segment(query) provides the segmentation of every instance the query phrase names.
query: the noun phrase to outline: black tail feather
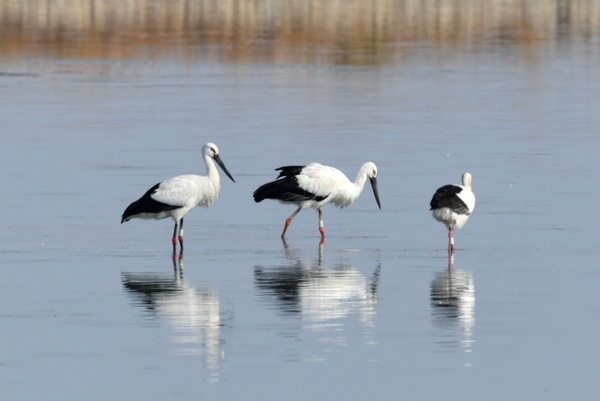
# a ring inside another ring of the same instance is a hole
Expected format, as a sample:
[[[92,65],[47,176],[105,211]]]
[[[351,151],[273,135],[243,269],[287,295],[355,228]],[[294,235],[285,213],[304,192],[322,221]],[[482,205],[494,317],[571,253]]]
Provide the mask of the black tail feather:
[[[299,175],[304,168],[306,166],[284,166],[276,169],[274,170],[276,171],[280,171],[279,175],[278,175],[277,179],[284,177],[290,177],[294,176]]]
[[[279,188],[281,179],[277,181],[270,182],[261,186],[253,192],[254,201],[258,203],[266,199],[277,199],[281,192]]]
[[[470,214],[469,209],[458,195],[462,192],[462,188],[455,185],[446,185],[437,189],[430,202],[430,210],[441,209],[439,208],[447,207],[459,214]]]
[[[159,188],[160,182],[151,188],[140,198],[128,206],[125,210],[122,216],[121,223],[128,221],[137,215],[143,213],[158,213],[176,209],[181,206],[175,205],[169,205],[155,200],[150,196]]]

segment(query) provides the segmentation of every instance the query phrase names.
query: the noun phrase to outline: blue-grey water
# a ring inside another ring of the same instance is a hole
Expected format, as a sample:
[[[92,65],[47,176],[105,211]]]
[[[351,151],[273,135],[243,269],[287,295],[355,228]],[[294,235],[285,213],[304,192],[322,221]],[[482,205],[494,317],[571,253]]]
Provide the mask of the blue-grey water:
[[[406,60],[375,66],[186,60],[84,60],[28,57],[0,62],[0,168],[2,172],[0,250],[0,397],[4,400],[167,400],[204,399],[225,400],[388,399],[533,400],[596,399],[600,386],[599,306],[600,260],[596,217],[599,204],[600,55],[597,38],[542,44],[531,58],[526,44],[508,44],[459,53],[416,42]],[[315,161],[338,167],[353,180],[362,162],[377,163],[382,210],[378,209],[369,187],[350,209],[324,208],[326,242],[320,246],[316,212],[302,211],[291,226],[284,244],[278,236],[293,208],[271,201],[254,204],[252,191],[275,176],[275,167]],[[199,149],[207,141],[215,142],[236,184],[222,175],[220,199],[209,209],[194,209],[186,218],[186,251],[182,261],[171,260],[172,220],[118,222],[125,207],[158,181],[183,173],[205,174]],[[458,183],[463,172],[471,172],[478,205],[464,229],[457,230],[453,270],[448,269],[446,230],[427,211],[431,195],[441,184]]]

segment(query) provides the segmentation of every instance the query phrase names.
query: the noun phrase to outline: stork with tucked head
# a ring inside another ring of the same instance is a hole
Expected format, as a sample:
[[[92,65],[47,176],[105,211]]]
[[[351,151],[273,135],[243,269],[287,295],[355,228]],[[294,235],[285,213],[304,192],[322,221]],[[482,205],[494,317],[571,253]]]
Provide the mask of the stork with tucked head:
[[[474,209],[476,201],[471,187],[472,177],[470,173],[466,172],[462,176],[462,185],[456,185],[452,184],[443,186],[437,189],[430,202],[430,210],[436,220],[444,224],[448,230],[448,251],[452,252],[455,250],[453,233],[455,228],[461,228],[467,221]]]
[[[305,166],[286,166],[275,169],[280,172],[276,180],[263,185],[256,190],[253,195],[255,202],[260,202],[265,199],[276,199],[283,203],[297,205],[297,209],[285,222],[284,229],[280,237],[284,238],[287,230],[295,216],[302,210],[308,208],[318,209],[319,228],[322,238],[326,237],[322,217],[322,209],[327,203],[331,203],[340,208],[350,207],[361,193],[368,177],[371,184],[378,207],[381,209],[377,184],[377,166],[371,162],[366,162],[360,169],[356,178],[355,182],[351,182],[343,173],[336,168],[315,163],[311,163]]]
[[[220,188],[220,177],[215,165],[215,161],[233,182],[235,181],[221,160],[217,146],[213,143],[206,143],[202,148],[202,154],[208,173],[204,176],[190,174],[177,176],[158,183],[151,188],[139,199],[128,206],[122,215],[121,224],[134,218],[158,220],[171,217],[175,222],[172,240],[174,254],[176,253],[177,239],[183,253],[183,218],[190,210],[198,206],[209,207],[217,199]]]

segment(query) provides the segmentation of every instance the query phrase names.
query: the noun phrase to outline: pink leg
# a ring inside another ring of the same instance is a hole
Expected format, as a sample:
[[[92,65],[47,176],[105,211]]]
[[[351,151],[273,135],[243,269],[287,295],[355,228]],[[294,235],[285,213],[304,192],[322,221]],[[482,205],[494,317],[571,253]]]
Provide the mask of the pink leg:
[[[319,231],[321,234],[323,240],[325,237],[325,233],[324,226],[322,218],[322,211],[319,207],[318,211],[319,219]]]
[[[454,245],[453,228],[450,228],[448,232],[448,251],[450,252],[454,252],[455,248]]]
[[[177,231],[178,225],[176,222],[175,224],[172,238],[173,250],[173,256],[177,255],[176,254],[177,246]]]
[[[179,242],[181,248],[181,252],[183,252],[183,219],[184,218],[180,219],[179,224],[176,222],[174,227],[172,239],[173,249],[173,254],[175,258],[177,247],[177,243]]]
[[[287,230],[289,226],[290,226],[293,219],[302,209],[300,206],[288,219],[286,219],[283,231],[281,235],[281,238],[284,238]]]
[[[178,238],[180,246],[180,250],[182,254],[183,252],[183,244],[184,240],[183,235],[183,217],[180,221],[179,226],[179,234]]]

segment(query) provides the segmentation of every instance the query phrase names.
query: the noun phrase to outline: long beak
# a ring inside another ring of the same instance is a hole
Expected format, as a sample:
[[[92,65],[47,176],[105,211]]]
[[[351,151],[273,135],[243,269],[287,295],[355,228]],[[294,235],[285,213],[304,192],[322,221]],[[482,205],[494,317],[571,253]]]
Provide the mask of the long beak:
[[[370,181],[373,191],[379,209],[381,209],[381,206],[378,191],[377,181],[376,177],[372,177],[371,179],[370,177]]]
[[[225,166],[223,162],[218,154],[215,154],[213,158],[225,173],[234,183],[235,181],[234,179]]]

